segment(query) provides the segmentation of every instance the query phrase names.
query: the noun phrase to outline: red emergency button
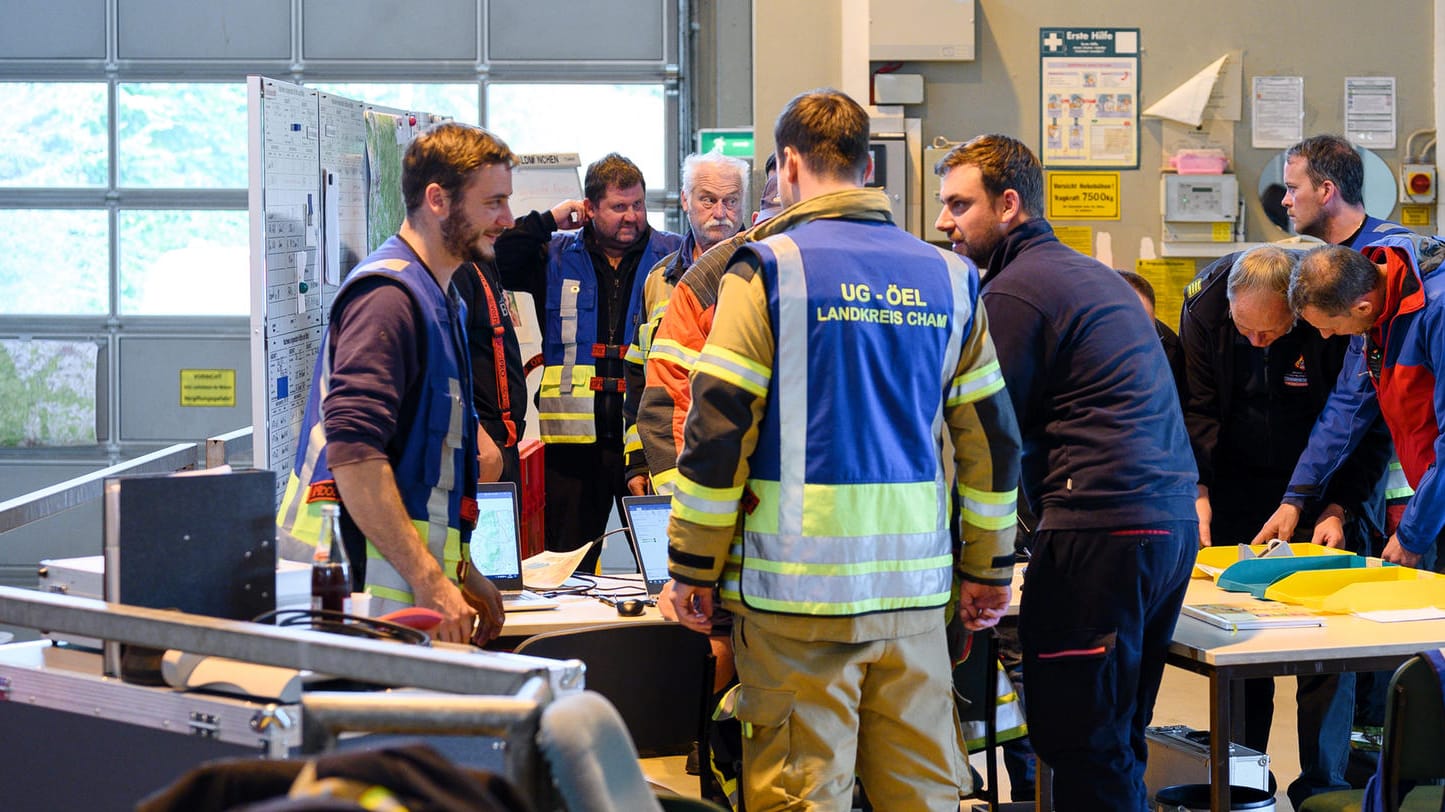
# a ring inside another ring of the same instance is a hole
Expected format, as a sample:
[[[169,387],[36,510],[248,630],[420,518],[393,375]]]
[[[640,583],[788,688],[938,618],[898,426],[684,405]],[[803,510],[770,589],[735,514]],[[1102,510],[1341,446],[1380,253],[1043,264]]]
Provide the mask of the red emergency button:
[[[1408,187],[1412,195],[1426,195],[1430,193],[1432,185],[1432,179],[1430,174],[1422,172],[1410,173],[1408,180]]]

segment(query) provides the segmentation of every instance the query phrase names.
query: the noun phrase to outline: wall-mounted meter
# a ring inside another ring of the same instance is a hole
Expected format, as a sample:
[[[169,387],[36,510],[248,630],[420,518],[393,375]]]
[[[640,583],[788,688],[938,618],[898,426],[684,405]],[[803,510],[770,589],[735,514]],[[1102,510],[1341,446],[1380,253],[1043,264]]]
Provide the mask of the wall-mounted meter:
[[[1166,174],[1161,177],[1161,198],[1165,241],[1229,242],[1234,240],[1235,225],[1239,217],[1239,199],[1237,179],[1233,174]]]
[[[1400,177],[1400,203],[1428,204],[1436,202],[1436,170],[1434,166],[1426,164],[1404,163],[1401,168]]]

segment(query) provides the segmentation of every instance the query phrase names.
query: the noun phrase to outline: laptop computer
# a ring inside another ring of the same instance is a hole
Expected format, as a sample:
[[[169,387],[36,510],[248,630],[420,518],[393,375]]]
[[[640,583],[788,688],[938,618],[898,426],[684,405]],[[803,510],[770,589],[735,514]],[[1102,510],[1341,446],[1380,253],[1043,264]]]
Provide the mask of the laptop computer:
[[[470,543],[470,556],[472,565],[495,584],[502,596],[504,608],[506,612],[552,609],[558,607],[558,602],[523,589],[517,495],[516,487],[512,482],[479,484],[477,493],[478,519]]]
[[[671,497],[667,495],[623,496],[623,507],[629,531],[629,540],[649,596],[657,596],[670,578],[668,571],[668,541],[667,528],[670,515]]]

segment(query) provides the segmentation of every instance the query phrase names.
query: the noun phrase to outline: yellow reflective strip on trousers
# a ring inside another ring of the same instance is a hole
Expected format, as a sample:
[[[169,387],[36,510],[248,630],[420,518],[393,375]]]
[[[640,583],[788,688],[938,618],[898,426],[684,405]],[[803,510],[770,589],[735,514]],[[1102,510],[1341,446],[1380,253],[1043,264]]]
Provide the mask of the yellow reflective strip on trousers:
[[[937,483],[933,481],[903,483],[843,485],[805,483],[801,492],[804,503],[803,534],[810,536],[873,536],[887,534],[925,533],[940,529]],[[748,530],[766,534],[778,533],[780,483],[770,480],[750,479],[747,487],[758,502],[747,518]]]

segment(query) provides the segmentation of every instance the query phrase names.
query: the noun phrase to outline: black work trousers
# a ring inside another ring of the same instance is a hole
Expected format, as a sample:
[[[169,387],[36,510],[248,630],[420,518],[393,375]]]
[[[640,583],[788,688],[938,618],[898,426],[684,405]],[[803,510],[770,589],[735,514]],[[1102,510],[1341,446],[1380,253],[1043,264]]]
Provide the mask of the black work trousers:
[[[1158,693],[1166,655],[1196,555],[1198,542],[1198,521],[1177,521],[1130,528],[1038,531],[1024,581],[1019,621],[1030,737],[1038,757],[1052,768],[1055,809],[1062,811],[1146,812],[1149,804],[1143,778],[1147,753],[1145,734]]]
[[[620,440],[583,444],[548,444],[545,450],[545,543],[548,550],[569,551],[598,538],[605,532],[610,514],[615,505],[620,510],[620,497],[626,494],[624,454]],[[600,544],[594,546],[578,567],[579,572],[594,573],[601,548]]]

